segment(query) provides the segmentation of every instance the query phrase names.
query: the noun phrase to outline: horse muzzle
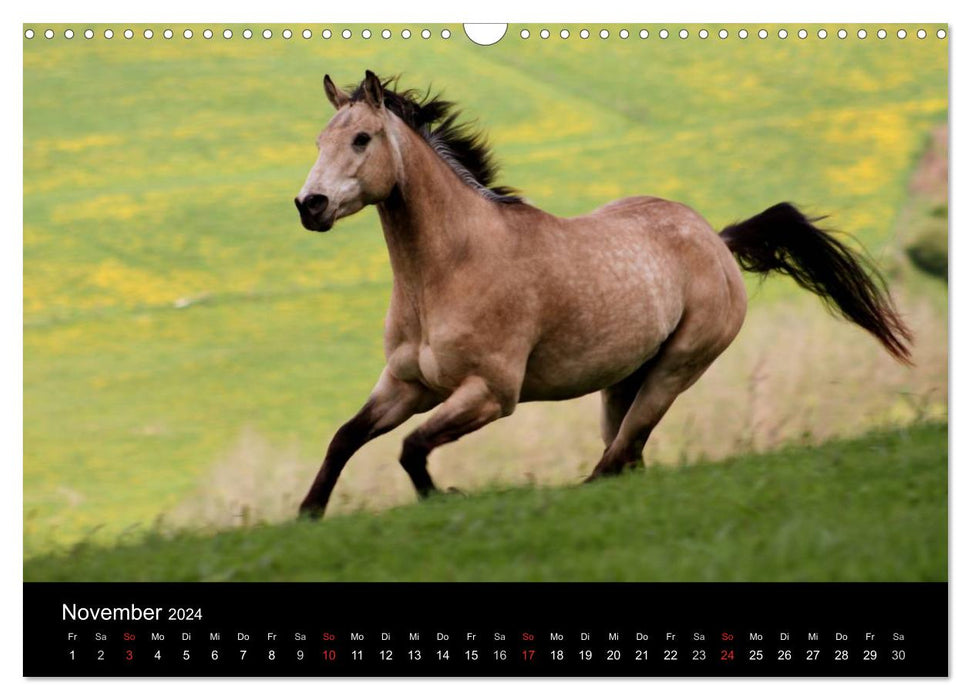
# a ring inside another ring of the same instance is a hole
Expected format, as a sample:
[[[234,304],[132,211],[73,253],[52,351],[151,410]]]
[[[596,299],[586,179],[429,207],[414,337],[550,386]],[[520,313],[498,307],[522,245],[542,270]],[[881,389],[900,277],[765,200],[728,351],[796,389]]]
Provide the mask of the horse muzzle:
[[[329,231],[333,226],[336,216],[336,210],[328,212],[330,202],[327,196],[319,194],[311,194],[302,198],[298,197],[293,200],[300,215],[302,225],[308,230],[320,232]]]

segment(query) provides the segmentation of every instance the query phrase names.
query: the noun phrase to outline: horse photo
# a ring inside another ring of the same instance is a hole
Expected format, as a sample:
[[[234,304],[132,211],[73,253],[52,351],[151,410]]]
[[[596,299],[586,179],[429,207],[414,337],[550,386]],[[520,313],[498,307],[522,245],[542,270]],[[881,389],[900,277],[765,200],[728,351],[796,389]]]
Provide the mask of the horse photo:
[[[900,362],[909,363],[911,334],[896,310],[881,276],[865,254],[847,245],[791,204],[783,202],[718,232],[700,215],[684,204],[650,196],[627,197],[604,205],[589,214],[564,219],[533,206],[515,190],[494,184],[497,168],[485,139],[459,118],[456,106],[438,97],[398,88],[396,82],[367,71],[362,82],[346,92],[325,75],[324,90],[336,113],[316,140],[319,155],[295,201],[303,228],[327,233],[337,221],[373,204],[378,210],[394,278],[384,334],[385,366],[363,408],[338,429],[299,512],[307,517],[321,517],[343,468],[358,448],[417,414],[434,410],[430,418],[404,438],[399,461],[421,497],[437,491],[426,466],[431,451],[513,413],[518,403],[570,399],[599,391],[602,398],[601,429],[604,451],[587,481],[617,474],[639,463],[652,431],[680,394],[692,386],[736,337],[746,316],[747,294],[742,272],[785,274],[823,300],[835,312],[869,332]]]
[[[25,581],[787,582],[947,581],[948,571],[950,30],[946,24],[792,24],[510,23],[501,39],[485,47],[459,23],[28,24],[23,37],[23,295],[23,565]]]

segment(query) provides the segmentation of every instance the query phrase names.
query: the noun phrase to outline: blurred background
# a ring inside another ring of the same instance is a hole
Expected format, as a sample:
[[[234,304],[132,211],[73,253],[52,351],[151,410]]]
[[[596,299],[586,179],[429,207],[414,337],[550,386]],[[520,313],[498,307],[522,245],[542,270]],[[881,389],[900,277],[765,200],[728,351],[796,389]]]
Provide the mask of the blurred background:
[[[897,365],[861,330],[830,317],[815,298],[785,279],[749,280],[750,312],[739,338],[661,422],[645,452],[646,462],[670,469],[696,460],[860,433],[875,427],[947,418],[947,40],[917,36],[857,39],[855,26],[824,27],[829,35],[776,39],[780,26],[766,25],[770,39],[717,38],[714,26],[708,39],[659,38],[660,26],[629,26],[629,38],[599,38],[600,24],[542,40],[537,25],[525,41],[517,24],[492,48],[472,45],[458,25],[422,40],[419,27],[390,26],[394,38],[338,35],[344,27],[295,25],[290,40],[274,25],[270,40],[214,25],[211,40],[195,25],[191,41],[153,25],[153,39],[93,25],[94,39],[37,36],[24,42],[24,543],[27,558],[80,541],[106,542],[148,529],[224,527],[292,518],[336,427],[360,407],[383,365],[382,326],[392,278],[375,210],[342,221],[327,235],[303,230],[292,202],[316,156],[315,137],[333,113],[320,87],[325,71],[340,84],[357,83],[368,68],[382,75],[401,74],[401,86],[438,90],[486,129],[502,167],[500,183],[515,186],[535,205],[561,216],[579,215],[620,196],[649,194],[686,202],[718,228],[787,199],[852,235],[877,259],[916,338],[914,369]],[[522,405],[516,414],[433,454],[431,472],[440,484],[472,491],[494,483],[574,484],[590,470],[601,452],[598,396],[563,403]],[[414,491],[396,461],[401,438],[419,418],[361,450],[343,474],[328,515],[411,502]]]

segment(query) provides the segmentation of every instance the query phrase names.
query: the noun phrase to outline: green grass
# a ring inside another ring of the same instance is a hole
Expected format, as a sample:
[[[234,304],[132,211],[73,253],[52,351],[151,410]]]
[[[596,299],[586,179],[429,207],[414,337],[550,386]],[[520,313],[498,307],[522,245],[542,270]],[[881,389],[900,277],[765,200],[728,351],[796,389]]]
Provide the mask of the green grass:
[[[154,40],[132,39],[102,40],[103,26],[92,25],[97,38],[67,40],[58,26],[55,38],[24,41],[24,551],[30,557],[82,540],[109,543],[132,527],[152,523],[194,496],[212,468],[250,429],[274,446],[292,444],[310,470],[335,427],[359,407],[383,365],[381,333],[391,280],[383,238],[373,210],[341,222],[332,234],[316,236],[301,229],[292,201],[316,155],[313,139],[332,114],[320,86],[324,71],[343,83],[361,79],[365,69],[404,74],[404,85],[433,85],[488,129],[503,170],[502,182],[519,187],[532,202],[559,215],[579,214],[625,194],[653,194],[687,202],[719,226],[785,199],[834,216],[833,225],[853,233],[879,256],[885,253],[911,170],[931,126],[947,118],[947,41],[807,40],[773,40],[659,39],[656,25],[648,41],[590,38],[520,41],[517,25],[497,47],[475,47],[452,25],[452,39],[410,40],[323,40],[316,25],[313,40],[262,40],[223,39],[201,40],[203,26],[194,26],[195,40],[164,40],[157,25]],[[753,300],[752,309],[805,295],[785,280],[769,280]],[[352,490],[354,508],[376,497],[354,481],[367,470],[349,470],[340,487]],[[568,477],[594,453],[577,451],[558,462]],[[505,477],[522,474],[518,464],[480,464]],[[892,407],[912,388],[895,386],[880,402]],[[800,408],[784,394],[783,377],[763,391]],[[943,320],[947,290],[928,288]],[[693,430],[692,443],[704,451],[710,447],[704,430]],[[937,377],[935,402],[946,406],[946,382]],[[750,365],[729,376],[744,387]],[[880,425],[912,417],[897,410]],[[740,337],[737,352],[756,356]],[[933,336],[929,347],[946,347],[946,340]]]
[[[362,514],[205,534],[154,535],[133,543],[107,548],[84,543],[67,552],[30,559],[25,564],[26,580],[123,581],[269,580],[306,581],[939,581],[947,578],[947,425],[927,424],[850,440],[674,469],[655,468],[590,485],[554,489],[528,488],[461,496],[446,496],[376,514]]]

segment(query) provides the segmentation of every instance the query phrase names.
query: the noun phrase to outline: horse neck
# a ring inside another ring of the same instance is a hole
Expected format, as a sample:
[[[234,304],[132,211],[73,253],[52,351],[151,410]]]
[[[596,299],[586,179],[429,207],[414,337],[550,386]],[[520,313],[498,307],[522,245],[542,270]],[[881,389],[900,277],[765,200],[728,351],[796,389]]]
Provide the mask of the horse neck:
[[[420,136],[399,122],[393,136],[398,149],[397,184],[390,197],[378,206],[396,282],[412,289],[419,295],[423,289],[453,272],[458,262],[467,256],[476,244],[476,235],[482,228],[483,218],[494,214],[494,205],[466,185]]]

